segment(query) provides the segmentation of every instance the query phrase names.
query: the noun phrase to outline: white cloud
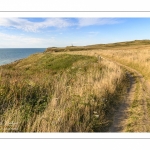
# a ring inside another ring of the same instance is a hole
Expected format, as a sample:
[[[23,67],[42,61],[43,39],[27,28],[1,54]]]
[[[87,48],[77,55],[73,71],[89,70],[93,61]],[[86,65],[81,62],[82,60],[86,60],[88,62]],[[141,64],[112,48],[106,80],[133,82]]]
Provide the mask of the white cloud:
[[[110,18],[79,18],[78,21],[78,26],[83,27],[85,26],[98,25],[112,24],[116,24],[121,22],[116,19]]]
[[[32,22],[26,19],[16,18],[0,18],[0,26],[6,27],[15,28],[30,32],[36,32],[40,29],[50,27],[56,27],[60,28],[67,27],[73,25],[68,19],[54,18],[50,18],[43,20],[45,21],[39,22]]]
[[[33,48],[40,47],[48,47],[52,44],[55,43],[55,39],[56,38],[52,37],[48,39],[40,38],[27,37],[20,35],[22,36],[11,35],[0,33],[0,47],[5,48],[19,48],[23,47],[26,48],[30,48],[35,47]]]
[[[56,18],[48,18],[40,22],[34,22],[24,18],[0,18],[0,26],[11,28],[14,28],[22,30],[29,32],[36,32],[42,29],[49,27],[54,27],[61,28],[73,26],[83,27],[86,26],[99,25],[110,24],[114,24],[119,23],[121,22],[117,20],[119,19],[109,18],[77,18],[77,21],[75,22],[74,23],[72,19]]]

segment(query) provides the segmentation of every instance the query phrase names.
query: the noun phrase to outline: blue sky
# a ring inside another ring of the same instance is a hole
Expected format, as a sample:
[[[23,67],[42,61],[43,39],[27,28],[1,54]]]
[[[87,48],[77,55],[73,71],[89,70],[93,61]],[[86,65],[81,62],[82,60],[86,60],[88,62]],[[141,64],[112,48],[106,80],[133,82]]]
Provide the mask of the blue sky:
[[[109,43],[135,40],[150,39],[150,18],[0,18],[0,48],[44,48],[54,46],[62,47],[70,45],[78,46],[85,45],[98,44],[105,43]]]

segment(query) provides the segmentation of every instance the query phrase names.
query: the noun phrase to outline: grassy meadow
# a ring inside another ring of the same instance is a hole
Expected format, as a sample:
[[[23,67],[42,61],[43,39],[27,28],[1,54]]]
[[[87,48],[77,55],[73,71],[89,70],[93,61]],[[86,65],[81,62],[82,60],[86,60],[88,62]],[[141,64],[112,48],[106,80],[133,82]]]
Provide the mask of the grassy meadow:
[[[45,52],[34,54],[24,59],[6,65],[0,66],[0,132],[107,132],[113,121],[113,116],[126,96],[127,90],[129,87],[129,80],[124,69],[112,61],[119,62],[138,71],[143,75],[145,79],[150,81],[150,40],[144,40],[140,41],[136,40],[136,41],[107,44],[100,44],[76,47],[78,46],[69,46],[65,48],[56,48],[58,47],[47,48]],[[127,132],[146,131],[141,129],[143,108],[143,103],[142,86],[138,78],[135,76],[136,86],[134,93],[134,99],[129,109],[129,113],[130,115],[128,119],[127,128],[123,131]],[[148,113],[150,116],[150,100],[147,96],[147,101],[145,105],[148,109]],[[101,56],[109,59],[102,59]]]
[[[107,50],[99,52],[100,55],[105,56],[105,57],[118,62],[134,69],[141,73],[146,80],[145,85],[142,85],[139,83],[139,79],[136,79],[137,85],[135,91],[135,95],[134,100],[130,108],[129,107],[130,116],[128,120],[128,124],[126,130],[126,131],[131,132],[145,132],[145,131],[149,132],[150,130],[149,124],[148,122],[146,126],[146,130],[145,127],[142,127],[143,121],[142,117],[144,113],[143,110],[143,109],[147,110],[148,115],[147,118],[149,118],[150,114],[150,90],[149,88],[150,86],[146,87],[146,83],[150,83],[150,45],[142,45],[144,46],[134,47],[127,47],[123,49],[115,50]],[[146,100],[145,104],[147,108],[143,108],[143,99],[147,99]],[[143,86],[147,88],[147,91],[144,90],[144,95],[141,91],[143,90]]]
[[[144,79],[149,82],[150,80],[150,42],[149,40],[145,40],[139,41],[141,40],[135,40],[137,41],[125,42],[104,45],[95,45],[95,49],[93,50],[88,51],[72,52],[68,52],[68,53],[92,56],[97,56],[95,57],[101,56],[113,61],[118,62],[124,65],[134,69],[136,70],[143,75]],[[129,117],[127,121],[127,126],[125,130],[125,132],[141,132],[150,131],[150,127],[147,123],[147,129],[141,129],[143,128],[141,124],[143,124],[142,115],[143,117],[143,99],[146,99],[146,105],[148,113],[148,116],[150,116],[150,94],[146,92],[142,93],[143,86],[145,86],[146,85],[141,85],[139,78],[135,78],[136,82],[136,87],[134,93],[135,93],[133,102],[132,103],[130,108],[129,109]],[[134,76],[136,77],[136,73]]]
[[[105,60],[100,60],[94,56],[85,56],[80,54],[51,53],[41,53],[32,55],[25,59],[20,60],[10,64],[0,66],[0,128],[0,132],[104,132],[108,131],[110,125],[111,125],[114,113],[118,108],[126,92],[126,88],[128,84],[126,76],[121,68],[115,64]]]

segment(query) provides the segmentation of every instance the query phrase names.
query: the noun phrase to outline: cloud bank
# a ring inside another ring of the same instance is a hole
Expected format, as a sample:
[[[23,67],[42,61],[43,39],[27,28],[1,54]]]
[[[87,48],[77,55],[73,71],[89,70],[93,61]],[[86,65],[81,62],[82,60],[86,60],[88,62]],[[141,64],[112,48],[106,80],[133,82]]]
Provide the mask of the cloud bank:
[[[79,18],[78,21],[78,26],[82,27],[86,26],[99,25],[114,24],[120,23],[120,21],[116,19],[110,18]]]
[[[45,21],[37,22],[33,22],[26,19],[18,18],[0,18],[0,26],[14,28],[23,30],[29,32],[36,32],[41,29],[49,27],[54,27],[61,28],[68,27],[72,25],[67,19],[55,18],[51,18],[43,20]]]
[[[47,39],[41,38],[22,36],[21,35],[19,36],[6,34],[0,33],[0,47],[10,48],[15,47],[22,48],[22,47],[27,48],[31,47],[29,48],[35,47],[33,48],[39,47],[43,47],[44,44],[44,47],[48,47],[51,44],[55,43],[55,38],[52,37]]]
[[[77,18],[73,19],[67,18],[69,19],[61,18],[48,18],[43,20],[39,22],[31,21],[29,19],[21,18],[0,18],[0,26],[2,27],[13,28],[21,30],[28,32],[37,32],[45,28],[51,27],[60,28],[65,28],[73,26],[81,27],[97,25],[114,24],[120,23],[121,22],[117,19],[109,18]]]

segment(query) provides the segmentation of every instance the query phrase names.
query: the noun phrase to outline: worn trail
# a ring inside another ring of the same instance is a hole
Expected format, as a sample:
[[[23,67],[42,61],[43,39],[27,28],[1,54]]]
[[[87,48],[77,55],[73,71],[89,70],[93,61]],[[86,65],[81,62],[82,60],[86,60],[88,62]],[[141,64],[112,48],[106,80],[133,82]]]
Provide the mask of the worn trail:
[[[109,132],[146,132],[150,131],[149,125],[150,121],[148,113],[148,108],[147,99],[150,99],[150,85],[138,71],[122,64],[115,61],[104,58],[117,64],[122,67],[126,70],[126,74],[129,80],[130,84],[129,88],[127,90],[127,94],[124,98],[119,108],[116,112],[113,119],[113,122],[110,128],[109,127]]]
[[[133,100],[133,95],[135,90],[135,86],[136,86],[135,80],[132,75],[128,72],[127,71],[127,75],[130,81],[130,85],[128,89],[127,90],[127,96],[125,96],[123,100],[121,105],[120,105],[119,109],[115,114],[113,119],[113,123],[111,127],[109,128],[109,132],[122,132],[124,129],[126,125],[126,121],[128,117],[128,109],[130,106]]]

